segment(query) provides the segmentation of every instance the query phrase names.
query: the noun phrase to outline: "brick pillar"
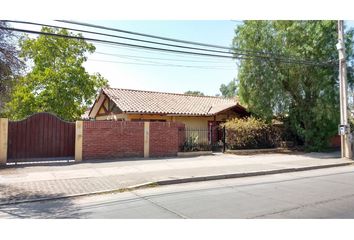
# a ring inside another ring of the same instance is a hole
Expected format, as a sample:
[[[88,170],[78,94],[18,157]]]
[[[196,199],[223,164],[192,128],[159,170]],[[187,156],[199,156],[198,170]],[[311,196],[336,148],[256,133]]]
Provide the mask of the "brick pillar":
[[[6,118],[0,118],[0,165],[6,165],[7,159],[8,138],[8,119]]]
[[[150,155],[150,122],[144,122],[144,158],[148,158]]]
[[[82,157],[83,143],[83,121],[76,121],[75,142],[75,162],[79,162],[82,161]]]

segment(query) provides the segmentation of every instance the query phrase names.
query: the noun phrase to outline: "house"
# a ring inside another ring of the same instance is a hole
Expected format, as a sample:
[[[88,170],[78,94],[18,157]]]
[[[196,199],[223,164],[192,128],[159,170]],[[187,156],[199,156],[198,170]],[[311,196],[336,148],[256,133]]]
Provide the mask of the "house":
[[[211,127],[215,127],[231,118],[248,116],[249,115],[245,108],[238,103],[235,99],[229,99],[220,97],[206,96],[198,96],[182,94],[147,91],[113,88],[103,88],[99,94],[89,113],[90,119],[99,120],[134,121],[146,121],[179,122],[184,123],[186,129],[196,129],[210,131]]]

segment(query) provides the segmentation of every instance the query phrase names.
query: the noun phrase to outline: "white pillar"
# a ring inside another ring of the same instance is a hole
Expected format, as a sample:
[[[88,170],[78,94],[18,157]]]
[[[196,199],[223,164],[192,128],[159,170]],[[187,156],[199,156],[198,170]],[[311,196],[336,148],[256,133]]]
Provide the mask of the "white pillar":
[[[83,121],[76,121],[75,142],[75,162],[79,162],[82,161],[82,157],[83,143]]]
[[[7,159],[8,138],[8,119],[6,118],[0,118],[0,165],[6,165]]]
[[[150,133],[150,122],[144,122],[144,158],[148,158],[149,156],[150,151],[149,147]]]

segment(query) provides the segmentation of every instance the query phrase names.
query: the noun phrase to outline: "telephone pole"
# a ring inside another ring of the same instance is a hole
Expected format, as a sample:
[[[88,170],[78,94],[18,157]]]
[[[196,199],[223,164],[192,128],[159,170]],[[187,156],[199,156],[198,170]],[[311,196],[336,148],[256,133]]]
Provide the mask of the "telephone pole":
[[[350,128],[348,122],[348,115],[347,84],[347,74],[346,59],[344,39],[344,25],[343,20],[338,20],[338,42],[337,47],[339,54],[339,70],[340,104],[340,123],[339,132],[341,136],[341,158],[352,158],[351,142],[349,138],[350,132]]]

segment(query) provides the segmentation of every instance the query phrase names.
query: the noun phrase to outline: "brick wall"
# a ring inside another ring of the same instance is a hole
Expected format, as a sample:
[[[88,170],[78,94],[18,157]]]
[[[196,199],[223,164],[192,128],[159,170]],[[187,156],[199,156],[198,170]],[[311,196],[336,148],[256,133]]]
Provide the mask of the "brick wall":
[[[150,122],[150,156],[154,157],[165,156],[176,156],[179,149],[181,139],[180,138],[180,133],[179,129],[183,129],[185,124],[173,122]]]
[[[85,121],[83,124],[83,159],[101,159],[125,157],[144,157],[144,122],[129,122],[107,121]]]
[[[101,159],[125,157],[144,157],[144,122],[137,122],[125,121],[121,122],[115,121],[85,121],[83,124],[83,159]],[[178,129],[184,128],[184,124],[171,122],[150,122],[150,139],[149,141],[150,157],[166,156],[176,156],[181,143],[180,132]]]

